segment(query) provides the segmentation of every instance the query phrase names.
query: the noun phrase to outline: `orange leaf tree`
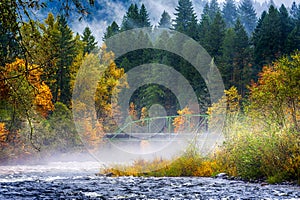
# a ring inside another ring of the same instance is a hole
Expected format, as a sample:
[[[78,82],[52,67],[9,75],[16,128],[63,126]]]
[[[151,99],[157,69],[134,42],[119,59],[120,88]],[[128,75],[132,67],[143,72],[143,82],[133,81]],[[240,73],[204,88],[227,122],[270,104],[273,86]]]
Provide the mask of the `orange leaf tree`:
[[[186,115],[188,115],[192,114],[192,113],[188,107],[186,107],[183,109],[178,111],[179,116],[174,119],[173,124],[175,128],[174,127],[174,132],[177,133],[184,131],[191,126],[191,123],[190,125]]]
[[[9,112],[8,116],[5,120],[10,122],[9,131],[10,134],[14,133],[17,138],[18,130],[24,126],[24,120],[27,120],[27,123],[30,127],[30,132],[27,136],[35,148],[38,149],[33,142],[33,121],[40,117],[46,117],[50,110],[51,112],[54,108],[52,101],[52,95],[48,86],[41,80],[41,76],[43,72],[39,66],[30,64],[21,59],[16,59],[14,63],[6,64],[5,68],[2,68],[0,75],[0,84],[1,92],[6,94],[0,96],[0,100],[1,104],[6,106],[6,112]]]
[[[2,99],[10,102],[14,108],[18,110],[20,114],[27,117],[32,111],[36,111],[43,116],[47,116],[48,112],[53,110],[52,95],[50,90],[48,86],[41,80],[41,76],[43,72],[41,68],[36,65],[31,65],[27,63],[21,59],[16,59],[16,61],[12,63],[5,66],[5,70],[2,72],[2,76],[3,80],[1,83],[1,90],[7,92],[6,99]],[[5,78],[9,76],[11,78]]]

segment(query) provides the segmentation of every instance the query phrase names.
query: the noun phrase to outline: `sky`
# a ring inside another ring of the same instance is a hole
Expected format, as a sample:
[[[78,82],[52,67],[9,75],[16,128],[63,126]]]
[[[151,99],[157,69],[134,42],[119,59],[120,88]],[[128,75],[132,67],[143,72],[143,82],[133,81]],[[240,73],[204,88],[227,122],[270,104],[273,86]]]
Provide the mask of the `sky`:
[[[123,6],[122,4],[117,1],[102,0],[101,3],[105,2],[105,12],[108,12],[110,16],[108,20],[94,20],[90,22],[83,20],[81,22],[75,21],[70,25],[73,31],[76,33],[82,34],[82,32],[87,25],[91,29],[99,44],[102,43],[102,39],[107,27],[113,22],[111,21],[116,21],[121,26],[123,16],[124,16],[128,8]],[[175,8],[178,4],[178,0],[139,0],[140,2],[145,4],[147,10],[150,14],[150,18],[152,25],[157,25],[163,11],[166,10],[173,18],[174,16]],[[197,14],[198,18],[201,16],[202,10],[199,5],[199,0],[192,0],[196,14]],[[273,0],[276,5],[279,6],[283,3],[290,8],[294,0]],[[262,3],[269,0],[253,0],[257,2]],[[102,14],[100,13],[104,11],[99,10],[97,14]],[[219,0],[220,4],[226,0]],[[300,0],[296,0],[296,3],[300,4]],[[237,2],[240,0],[236,0]]]
[[[283,3],[287,5],[291,5],[294,0],[273,0],[276,5],[281,5]],[[254,0],[261,3],[265,2],[265,0]],[[220,2],[224,2],[226,0],[217,0]],[[295,0],[296,2],[300,0]],[[237,2],[240,0],[236,0]]]

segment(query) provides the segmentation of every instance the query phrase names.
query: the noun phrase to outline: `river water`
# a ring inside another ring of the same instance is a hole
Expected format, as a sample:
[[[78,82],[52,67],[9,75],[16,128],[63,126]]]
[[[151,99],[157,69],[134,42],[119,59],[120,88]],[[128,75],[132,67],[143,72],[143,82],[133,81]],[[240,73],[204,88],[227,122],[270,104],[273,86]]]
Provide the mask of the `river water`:
[[[0,166],[0,199],[50,199],[147,199],[300,199],[300,187],[288,185],[266,185],[250,183],[246,183],[242,181],[231,181],[223,179],[209,178],[145,178],[123,177],[114,178],[94,175],[99,171],[100,166],[99,162],[53,162],[46,165],[27,165],[5,166]]]

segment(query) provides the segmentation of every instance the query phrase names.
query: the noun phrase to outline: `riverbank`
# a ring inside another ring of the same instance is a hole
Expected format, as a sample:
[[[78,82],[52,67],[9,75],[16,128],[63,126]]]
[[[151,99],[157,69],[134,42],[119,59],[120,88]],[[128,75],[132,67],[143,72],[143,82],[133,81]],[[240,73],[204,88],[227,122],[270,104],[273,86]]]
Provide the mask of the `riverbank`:
[[[236,180],[228,180],[220,178],[182,177],[134,177],[130,176],[124,177],[107,177],[94,175],[96,163],[84,162],[82,163],[70,162],[68,163],[52,163],[38,167],[26,166],[16,166],[12,167],[10,172],[3,174],[5,167],[0,166],[0,199],[12,200],[21,199],[32,199],[36,198],[41,199],[168,199],[172,198],[177,199],[273,199],[296,199],[300,198],[300,187],[288,185],[264,185]]]
[[[117,177],[122,176],[147,177],[215,177],[223,174],[223,178],[230,180],[240,180],[248,182],[266,184],[275,184],[282,183],[296,185],[300,185],[299,166],[300,162],[298,143],[299,139],[296,134],[282,131],[279,135],[273,135],[273,137],[266,138],[275,144],[279,144],[276,148],[270,149],[268,145],[261,145],[266,136],[265,134],[257,135],[253,134],[251,138],[247,135],[243,137],[241,135],[238,140],[233,140],[226,142],[212,154],[206,157],[202,157],[199,153],[198,149],[191,145],[187,151],[180,156],[170,160],[165,160],[158,158],[151,161],[142,160],[135,160],[132,164],[112,165],[100,171],[100,174],[106,174]],[[248,138],[246,142],[244,137]]]
[[[157,159],[153,161],[149,161],[141,160],[136,161],[131,165],[114,165],[110,167],[100,170],[100,173],[95,174],[98,176],[111,177],[155,177],[159,178],[164,177],[192,177],[209,178],[213,178],[222,179],[230,181],[242,181],[246,183],[252,183],[259,184],[263,186],[271,184],[277,184],[295,186],[300,186],[299,180],[295,176],[295,179],[271,179],[266,177],[256,178],[249,178],[238,176],[234,176],[224,169],[223,172],[216,160],[211,160],[202,158],[184,157],[186,156],[175,159],[174,161],[168,160],[163,160]]]

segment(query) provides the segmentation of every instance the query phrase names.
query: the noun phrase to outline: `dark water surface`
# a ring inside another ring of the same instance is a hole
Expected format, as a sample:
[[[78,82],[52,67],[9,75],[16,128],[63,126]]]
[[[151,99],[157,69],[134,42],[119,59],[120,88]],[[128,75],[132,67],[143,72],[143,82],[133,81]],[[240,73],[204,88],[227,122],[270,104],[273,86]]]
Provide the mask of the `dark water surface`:
[[[123,177],[116,178],[108,177],[101,177],[94,175],[99,170],[99,163],[95,162],[88,162],[82,163],[72,162],[64,163],[59,162],[46,165],[28,166],[0,166],[0,199],[98,199],[300,199],[300,187],[296,186],[280,185],[267,185],[263,186],[260,184],[247,183],[240,181],[231,181],[222,179],[208,178],[145,178]]]

